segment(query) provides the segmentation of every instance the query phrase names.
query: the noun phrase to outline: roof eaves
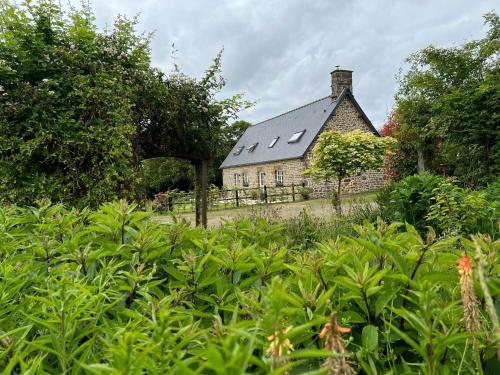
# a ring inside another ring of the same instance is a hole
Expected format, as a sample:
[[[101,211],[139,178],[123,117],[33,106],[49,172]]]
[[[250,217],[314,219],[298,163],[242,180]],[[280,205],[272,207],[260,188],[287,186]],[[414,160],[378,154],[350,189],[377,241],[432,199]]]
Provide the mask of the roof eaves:
[[[291,160],[298,159],[302,159],[303,156],[292,156],[294,157],[275,159],[273,159],[262,161],[251,163],[252,162],[247,163],[237,164],[226,166],[221,165],[218,169],[226,169],[239,167],[248,166],[258,165],[262,164],[266,164],[270,162],[277,162]]]

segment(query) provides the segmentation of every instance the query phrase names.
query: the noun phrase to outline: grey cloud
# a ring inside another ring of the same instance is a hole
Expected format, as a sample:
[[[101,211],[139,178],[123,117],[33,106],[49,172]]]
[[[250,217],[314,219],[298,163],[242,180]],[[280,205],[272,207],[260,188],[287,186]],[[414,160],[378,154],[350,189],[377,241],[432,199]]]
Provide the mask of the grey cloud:
[[[111,24],[117,13],[133,16],[140,13],[139,30],[156,31],[152,46],[154,64],[167,72],[172,69],[171,46],[173,42],[179,51],[176,55],[176,62],[190,75],[201,76],[219,49],[224,47],[223,73],[227,80],[224,96],[244,91],[248,98],[257,101],[257,105],[241,114],[241,118],[256,122],[327,95],[330,89],[329,72],[337,65],[354,70],[354,94],[377,128],[381,126],[392,106],[397,84],[395,77],[408,55],[430,44],[445,46],[459,44],[469,39],[480,37],[484,32],[482,15],[493,8],[493,2],[485,0],[401,1],[390,0],[358,1],[243,0],[206,1],[198,0],[168,1],[162,0],[113,0],[95,1],[93,5],[99,25]]]

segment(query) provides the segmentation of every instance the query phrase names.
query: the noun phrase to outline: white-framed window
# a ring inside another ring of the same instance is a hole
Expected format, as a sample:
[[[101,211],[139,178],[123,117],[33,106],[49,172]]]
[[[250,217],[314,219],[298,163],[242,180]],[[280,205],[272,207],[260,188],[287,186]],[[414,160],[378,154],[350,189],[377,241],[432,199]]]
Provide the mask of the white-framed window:
[[[283,186],[284,182],[284,174],[283,170],[277,170],[275,171],[275,175],[276,185],[279,186]]]
[[[242,177],[242,182],[244,187],[248,187],[249,185],[249,176],[247,172],[243,172]]]
[[[233,153],[234,156],[240,155],[244,148],[244,146],[239,146],[241,147],[236,148],[234,152]]]
[[[238,173],[234,173],[234,184],[235,186],[239,186],[240,182],[240,174]]]
[[[277,137],[273,139],[270,143],[268,147],[270,148],[274,147],[274,146],[278,140],[280,138],[278,137]]]
[[[263,171],[259,171],[258,173],[258,177],[259,187],[263,188],[265,185],[265,173]]]
[[[257,146],[258,144],[259,143],[255,143],[251,145],[247,148],[248,152],[253,152]]]
[[[302,131],[294,133],[290,138],[288,141],[288,143],[295,143],[299,141],[304,133],[305,133],[305,130],[302,130]]]

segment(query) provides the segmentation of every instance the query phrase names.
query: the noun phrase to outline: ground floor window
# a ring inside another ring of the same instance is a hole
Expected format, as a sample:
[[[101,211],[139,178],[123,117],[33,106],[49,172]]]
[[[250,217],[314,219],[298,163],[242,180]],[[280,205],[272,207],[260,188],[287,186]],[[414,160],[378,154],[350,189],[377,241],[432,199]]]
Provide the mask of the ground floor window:
[[[277,170],[275,171],[275,175],[276,185],[279,186],[283,186],[284,182],[284,174],[283,170]]]
[[[234,173],[234,185],[237,186],[240,184],[240,174],[238,173]]]
[[[249,185],[249,177],[247,172],[243,172],[242,177],[243,186],[246,187],[250,186]]]
[[[258,172],[258,177],[259,187],[264,187],[265,183],[265,178],[264,180],[265,174],[265,173],[261,171]]]

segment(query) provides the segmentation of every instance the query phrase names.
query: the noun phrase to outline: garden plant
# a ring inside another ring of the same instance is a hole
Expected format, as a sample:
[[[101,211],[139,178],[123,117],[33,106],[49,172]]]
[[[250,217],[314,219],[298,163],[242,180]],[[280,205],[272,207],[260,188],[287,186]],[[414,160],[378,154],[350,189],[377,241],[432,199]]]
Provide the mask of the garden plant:
[[[354,374],[472,374],[498,371],[500,333],[494,304],[499,294],[499,242],[486,235],[469,236],[465,233],[439,238],[431,228],[419,233],[413,226],[399,223],[387,224],[381,220],[351,225],[349,234],[310,244],[307,249],[288,239],[283,225],[257,217],[234,222],[212,230],[193,228],[186,223],[160,224],[151,219],[152,212],[139,211],[135,205],[121,201],[102,205],[98,211],[70,209],[44,201],[31,208],[5,206],[0,209],[0,367],[2,374],[166,374]]]

